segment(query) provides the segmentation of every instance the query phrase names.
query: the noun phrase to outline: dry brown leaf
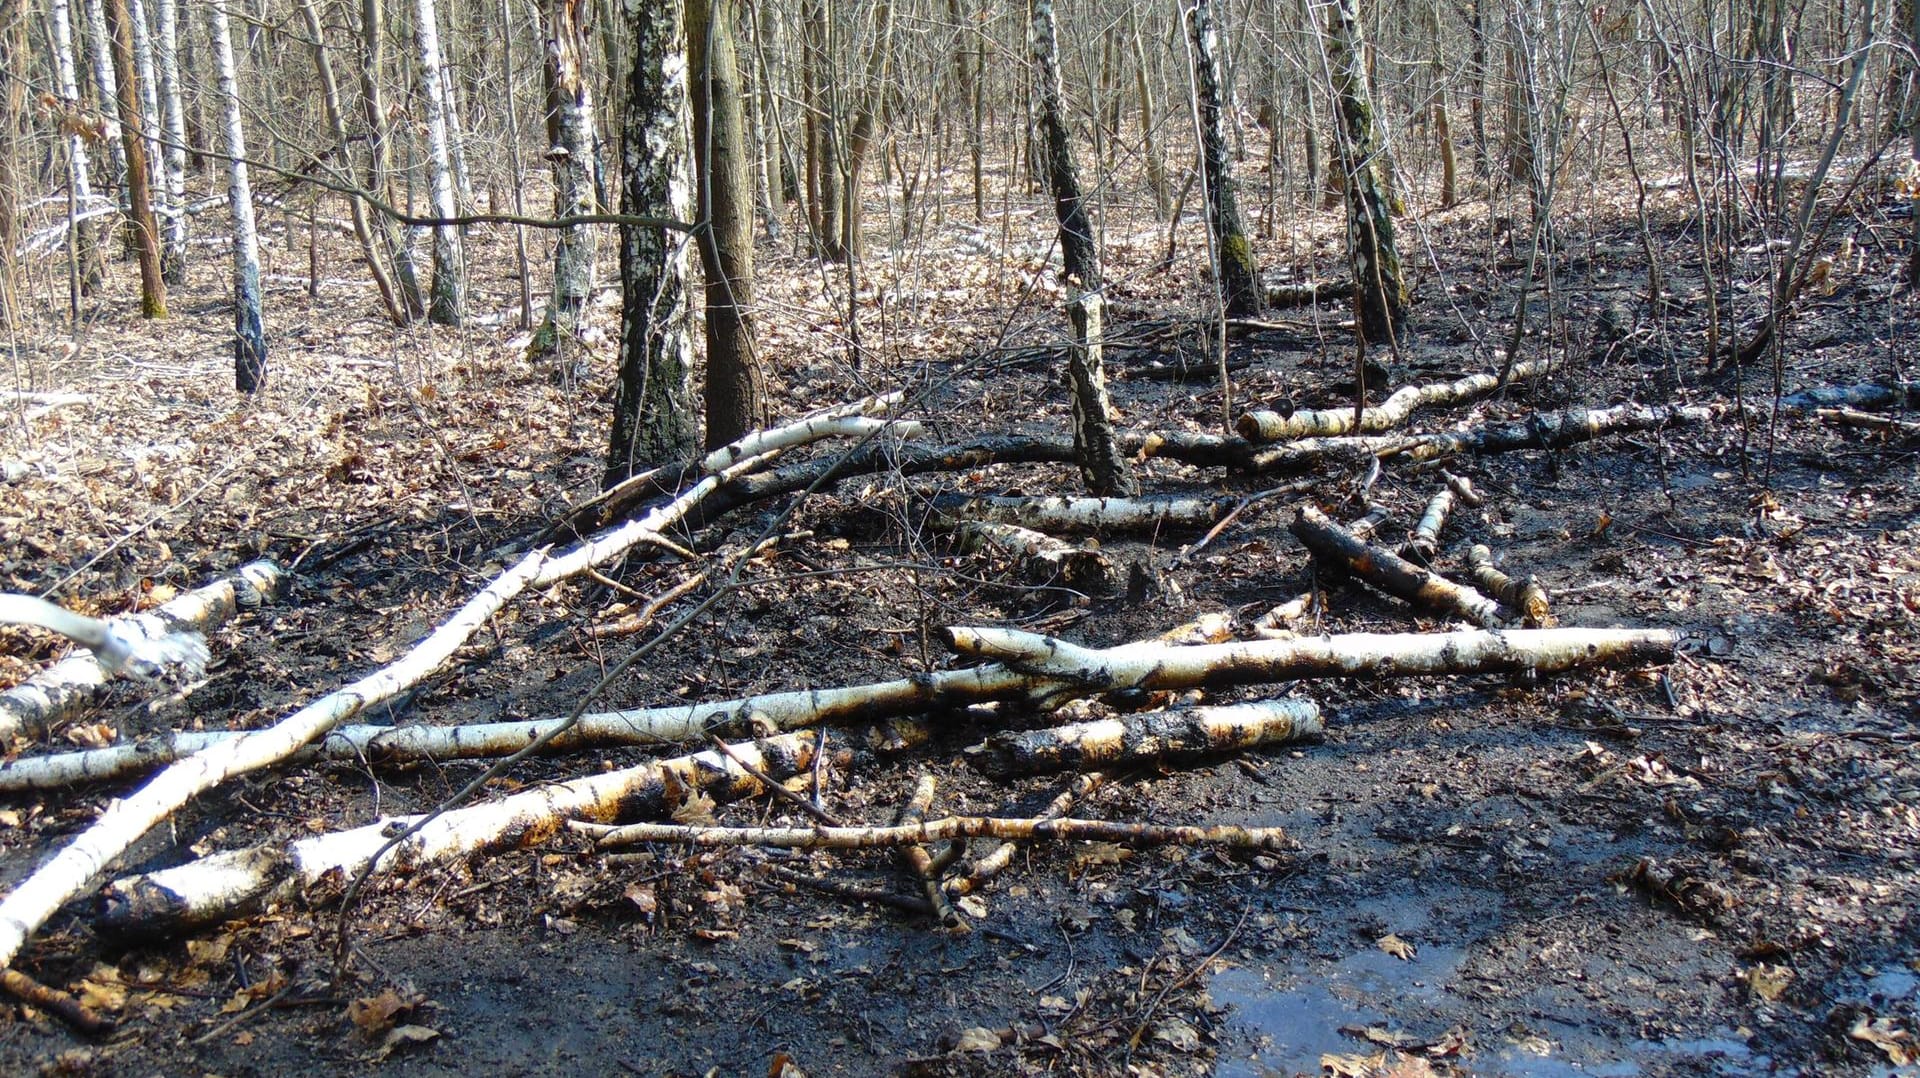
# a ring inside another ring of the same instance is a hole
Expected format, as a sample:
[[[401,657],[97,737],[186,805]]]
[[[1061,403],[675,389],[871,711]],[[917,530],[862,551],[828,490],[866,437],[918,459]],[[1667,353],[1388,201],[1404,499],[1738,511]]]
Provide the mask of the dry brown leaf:
[[[1157,1024],[1152,1034],[1152,1039],[1182,1053],[1193,1053],[1201,1047],[1200,1035],[1189,1023],[1177,1017],[1171,1017]]]
[[[407,1045],[423,1043],[439,1038],[440,1033],[432,1028],[418,1025],[402,1025],[390,1030],[386,1035],[374,1056],[375,1060],[383,1060],[396,1050]]]
[[[971,1027],[961,1031],[956,1039],[953,1051],[959,1052],[991,1052],[1001,1047],[1002,1042],[998,1033],[984,1027]]]
[[[1755,996],[1769,1002],[1778,1002],[1794,979],[1794,971],[1788,966],[1760,963],[1742,973],[1742,978]]]
[[[1327,1053],[1320,1056],[1320,1067],[1334,1078],[1371,1078],[1386,1061],[1386,1052],[1368,1055]]]
[[[1377,945],[1380,950],[1403,961],[1410,961],[1417,955],[1417,947],[1412,943],[1394,934],[1390,933],[1379,938]]]
[[[1892,1019],[1887,1017],[1869,1018],[1863,1014],[1855,1022],[1849,1032],[1849,1036],[1880,1049],[1894,1066],[1908,1066],[1920,1061],[1920,1049],[1911,1033],[1895,1026]]]
[[[703,792],[693,792],[671,813],[674,822],[688,826],[711,826],[717,821],[714,812],[716,804],[712,798]]]

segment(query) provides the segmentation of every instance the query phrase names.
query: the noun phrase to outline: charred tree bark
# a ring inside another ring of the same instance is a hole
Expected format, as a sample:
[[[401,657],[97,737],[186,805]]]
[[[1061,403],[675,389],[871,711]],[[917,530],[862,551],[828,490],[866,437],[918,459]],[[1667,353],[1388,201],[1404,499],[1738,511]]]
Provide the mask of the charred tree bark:
[[[232,222],[235,384],[239,392],[252,393],[264,384],[268,351],[264,332],[257,232],[253,211],[244,128],[228,19],[223,0],[207,4],[211,41],[218,81],[218,92],[224,108],[229,164],[229,206]]]
[[[847,258],[842,214],[844,207],[842,164],[837,93],[833,90],[829,24],[823,0],[804,0],[802,7],[802,71],[808,220],[815,256],[828,261],[843,261]]]
[[[436,18],[436,0],[416,0],[415,34],[420,63],[421,91],[425,109],[428,152],[429,199],[434,216],[444,221],[457,215],[449,106],[451,87],[447,87]],[[433,228],[433,253],[434,275],[429,291],[428,320],[439,325],[460,326],[464,319],[465,268],[459,227],[442,223]]]
[[[594,103],[585,68],[589,50],[584,0],[551,0],[548,13],[546,60],[548,156],[554,179],[554,210],[557,217],[574,217],[592,213],[595,203],[597,160],[593,144]],[[597,247],[593,225],[576,225],[561,229],[554,247],[552,289],[545,315],[528,352],[535,358],[563,358],[566,342],[576,335],[593,286],[596,266]]]
[[[1405,330],[1407,299],[1392,220],[1390,193],[1379,166],[1381,148],[1364,61],[1365,48],[1355,0],[1337,0],[1327,5],[1327,50],[1337,104],[1337,151],[1344,180],[1347,208],[1347,232],[1355,291],[1356,317],[1365,342],[1394,346]]]
[[[1095,240],[1080,188],[1068,136],[1052,0],[1031,0],[1031,43],[1048,182],[1054,199],[1068,295],[1068,311],[1074,338],[1067,371],[1074,416],[1074,433],[1079,466],[1089,490],[1098,495],[1133,496],[1139,488],[1115,439],[1102,359],[1103,285]]]
[[[392,204],[389,188],[390,129],[383,87],[386,47],[384,0],[361,0],[362,61],[360,71],[363,109],[367,125],[368,139],[365,186],[369,191]],[[427,309],[406,233],[383,215],[377,225],[384,249],[391,260],[405,323],[426,315]]]
[[[1239,209],[1223,121],[1223,101],[1217,21],[1213,0],[1197,0],[1187,14],[1187,25],[1194,56],[1196,104],[1200,118],[1201,160],[1207,190],[1209,224],[1215,238],[1216,278],[1229,317],[1248,318],[1258,315],[1262,300],[1258,269]]]
[[[692,384],[693,354],[687,292],[688,251],[683,237],[662,227],[621,225],[622,320],[618,382],[605,482],[613,486],[642,466],[691,456],[697,443]],[[628,9],[633,49],[623,121],[623,176],[620,202],[622,213],[686,220],[692,216],[694,199],[690,181],[686,127],[687,79],[679,2],[636,4]]]
[[[751,312],[754,279],[753,254],[752,144],[745,123],[735,41],[737,14],[734,0],[686,0],[687,52],[693,116],[694,156],[698,171],[699,246],[706,288],[706,445],[711,449],[728,443],[764,423],[764,376],[756,357]]]

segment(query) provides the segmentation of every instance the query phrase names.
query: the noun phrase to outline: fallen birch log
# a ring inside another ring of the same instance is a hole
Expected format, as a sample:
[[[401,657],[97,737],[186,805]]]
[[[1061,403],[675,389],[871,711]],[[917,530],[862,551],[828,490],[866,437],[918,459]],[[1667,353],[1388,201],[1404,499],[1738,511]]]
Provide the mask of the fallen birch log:
[[[714,749],[526,790],[495,801],[445,812],[394,848],[372,869],[373,876],[404,875],[457,856],[536,846],[561,831],[570,818],[607,822],[620,816],[667,811],[669,799],[695,791],[722,802],[761,793],[765,787],[738,760],[780,780],[806,772],[812,765],[816,739],[802,733],[730,745],[730,756]],[[389,818],[373,824],[292,841],[212,854],[176,867],[114,880],[105,890],[101,925],[117,932],[141,934],[173,932],[242,914],[266,901],[285,897],[329,882],[340,887],[360,873],[394,833],[422,819],[417,815]]]
[[[1401,556],[1420,566],[1430,566],[1440,547],[1440,537],[1451,515],[1457,495],[1452,486],[1445,486],[1433,495],[1417,523],[1412,535],[1399,552]]]
[[[1468,573],[1477,588],[1495,599],[1507,608],[1516,612],[1527,628],[1549,628],[1556,622],[1550,608],[1547,592],[1533,575],[1517,579],[1508,575],[1494,565],[1490,549],[1481,543],[1470,548],[1467,558]]]
[[[602,849],[654,842],[704,846],[758,846],[799,849],[852,849],[901,846],[977,838],[1022,841],[1045,839],[1068,841],[1103,841],[1134,845],[1214,845],[1234,848],[1285,851],[1297,846],[1281,827],[1253,828],[1231,825],[1195,826],[1137,824],[1066,818],[949,817],[890,827],[694,827],[664,824],[635,824],[613,827],[576,824],[576,830],[592,837]]]
[[[1112,718],[1051,728],[998,734],[966,750],[969,763],[984,773],[997,777],[1069,770],[1114,769],[1127,766],[1191,759],[1318,736],[1325,731],[1318,704],[1307,700],[1270,700],[1238,705],[1203,706]]]
[[[1249,641],[1210,645],[1172,646],[1150,641],[1094,649],[1047,636],[1004,628],[954,627],[947,629],[950,645],[960,653],[1003,663],[1010,669],[1058,678],[1088,693],[1129,689],[1166,690],[1337,677],[1375,678],[1535,672],[1544,676],[1590,666],[1633,667],[1671,662],[1675,654],[1676,634],[1664,629],[1556,629],[1384,634],[1358,633],[1324,637]]]
[[[541,535],[544,540],[566,533],[585,535],[611,525],[650,497],[669,497],[689,479],[722,471],[743,460],[833,436],[867,437],[881,431],[888,422],[879,418],[900,405],[905,395],[898,391],[830,407],[784,426],[752,434],[733,444],[713,451],[694,463],[653,469],[628,478],[571,508]],[[922,432],[921,424],[903,424],[902,437],[916,437]]]
[[[1268,409],[1243,413],[1235,423],[1236,432],[1252,443],[1269,443],[1315,436],[1328,436],[1386,431],[1402,426],[1417,409],[1459,404],[1490,394],[1502,386],[1497,374],[1473,374],[1448,383],[1401,387],[1376,406],[1364,409],[1356,423],[1353,407],[1303,410],[1286,415]],[[1510,377],[1511,383],[1526,380],[1548,369],[1546,360],[1517,363]]]
[[[1835,408],[1873,409],[1898,407],[1909,408],[1920,408],[1920,382],[1906,382],[1895,386],[1870,383],[1863,383],[1841,387],[1815,387],[1781,397],[1780,404],[1784,407],[1799,410]]]
[[[697,740],[713,733],[754,728],[786,730],[866,718],[889,718],[935,709],[1004,700],[1040,701],[1072,688],[1067,683],[992,666],[979,666],[853,686],[780,692],[729,700],[589,714],[549,742],[547,749],[558,752],[597,746],[674,744]],[[510,756],[566,721],[560,717],[446,727],[360,725],[340,727],[287,757],[288,763],[314,760],[393,763]],[[241,731],[178,732],[126,745],[0,762],[0,793],[126,778],[247,735]]]
[[[542,546],[507,569],[400,659],[311,703],[269,727],[209,747],[169,767],[135,793],[111,803],[97,820],[0,900],[0,966],[10,965],[27,939],[59,906],[83,890],[115,857],[191,798],[239,775],[272,766],[372,704],[392,698],[446,662],[494,614],[526,588],[548,584],[610,560],[681,522],[699,502],[760,459],[751,457],[721,473],[704,478],[670,502],[617,529],[584,542],[557,557]]]
[[[1329,282],[1278,282],[1267,284],[1264,290],[1266,305],[1270,307],[1304,306],[1314,304],[1322,300],[1347,298],[1353,294],[1353,283],[1351,279],[1340,279]]]
[[[950,517],[1014,525],[1043,532],[1158,532],[1170,529],[1197,529],[1211,526],[1240,505],[1240,498],[1205,498],[1182,495],[1146,495],[1132,498],[979,496],[943,494],[932,499],[934,511]]]
[[[973,520],[954,521],[935,518],[935,523],[949,523],[957,546],[961,551],[975,554],[998,553],[1012,559],[1017,565],[1023,578],[1032,584],[1060,586],[1086,592],[1103,593],[1112,590],[1115,579],[1114,567],[1099,550],[1077,546],[1054,537],[1019,525]]]
[[[1307,438],[1252,452],[1245,463],[1249,469],[1266,472],[1295,473],[1363,453],[1381,458],[1402,457],[1418,462],[1453,455],[1501,453],[1529,449],[1557,449],[1613,434],[1706,425],[1732,410],[1718,405],[1687,405],[1659,406],[1622,405],[1604,409],[1580,409],[1536,414],[1524,420],[1490,424],[1460,432],[1407,435],[1377,435],[1340,438]]]
[[[285,579],[284,571],[269,560],[250,562],[231,575],[170,600],[153,611],[108,619],[120,634],[135,639],[158,640],[183,629],[205,633],[229,621],[240,609],[254,607],[275,594]],[[94,701],[111,674],[91,653],[72,654],[19,685],[0,693],[0,747],[20,736],[39,738],[54,726],[83,712]]]
[[[1290,529],[1319,560],[1396,598],[1457,615],[1483,628],[1497,628],[1507,623],[1494,600],[1423,568],[1385,548],[1365,542],[1310,505],[1302,505]]]

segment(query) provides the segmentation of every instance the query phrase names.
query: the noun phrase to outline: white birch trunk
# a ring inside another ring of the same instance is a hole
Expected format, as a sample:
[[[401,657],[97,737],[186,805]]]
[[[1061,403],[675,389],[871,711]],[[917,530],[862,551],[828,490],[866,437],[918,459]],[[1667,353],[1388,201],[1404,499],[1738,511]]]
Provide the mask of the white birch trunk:
[[[185,210],[185,174],[187,159],[187,139],[179,63],[178,16],[183,0],[155,0],[157,20],[157,55],[159,70],[159,90],[164,117],[165,144],[160,159],[167,205],[172,209],[163,226],[163,275],[170,285],[185,284],[188,216]]]
[[[416,42],[420,57],[422,92],[427,115],[429,190],[433,216],[444,219],[456,216],[455,182],[451,162],[447,90],[436,21],[435,0],[416,0]],[[430,289],[428,320],[438,324],[457,326],[463,322],[464,270],[459,228],[452,225],[438,225],[433,230],[434,277]]]
[[[219,95],[224,108],[229,160],[229,205],[231,213],[235,334],[234,348],[236,389],[247,394],[256,390],[264,382],[267,354],[263,325],[258,244],[246,158],[246,144],[228,19],[223,1],[207,4]]]
[[[103,120],[104,142],[107,148],[111,180],[124,186],[126,163],[121,127],[116,117],[117,83],[111,62],[110,39],[106,25],[103,0],[85,0],[85,15],[90,46],[89,50],[95,89],[99,95],[99,112]]]
[[[58,93],[72,108],[79,109],[80,96],[73,48],[74,44],[70,0],[52,0],[51,11],[53,22],[55,71]],[[93,198],[91,183],[91,165],[85,140],[77,133],[68,136],[70,182],[74,196],[74,203],[82,215],[90,209]],[[72,226],[69,242],[75,245],[77,258],[88,263],[93,259],[92,226],[88,223],[76,221]]]

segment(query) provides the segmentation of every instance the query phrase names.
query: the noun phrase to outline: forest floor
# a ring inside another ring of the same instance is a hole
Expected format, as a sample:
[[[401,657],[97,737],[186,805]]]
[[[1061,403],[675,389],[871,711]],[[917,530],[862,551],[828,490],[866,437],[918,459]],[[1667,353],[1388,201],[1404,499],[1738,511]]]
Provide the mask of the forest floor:
[[[1299,684],[1212,693],[1214,699],[1310,695],[1329,715],[1323,740],[1115,777],[1073,813],[1108,820],[1284,826],[1297,845],[1254,857],[1187,848],[1036,843],[966,906],[972,932],[781,883],[769,862],[913,893],[884,852],[772,856],[663,848],[612,861],[573,838],[439,868],[379,888],[354,909],[355,975],[329,983],[337,910],[292,902],[179,940],[129,942],[95,934],[89,903],[74,903],[32,940],[19,967],[116,1017],[117,1033],[90,1041],[24,1004],[0,1010],[0,1070],[12,1073],[512,1073],[826,1074],[1609,1075],[1887,1072],[1920,1056],[1920,729],[1920,498],[1913,427],[1864,434],[1783,412],[1776,430],[1731,422],[1450,462],[1489,497],[1454,516],[1441,563],[1482,542],[1547,585],[1563,625],[1668,627],[1684,633],[1680,659],[1664,671]],[[164,728],[258,727],[401,654],[497,572],[499,555],[596,489],[610,404],[617,297],[604,295],[578,372],[525,362],[506,237],[477,234],[471,326],[397,331],[380,319],[347,251],[329,244],[317,298],[307,294],[305,247],[269,250],[270,388],[245,402],[231,392],[226,271],[209,246],[162,324],[137,319],[131,264],[119,264],[78,346],[21,340],[12,389],[84,395],[65,405],[17,397],[1,418],[0,585],[104,614],[148,606],[265,555],[296,571],[286,593],[217,632],[208,677],[152,708],[120,684],[98,712],[14,753],[90,745]],[[1285,501],[1258,504],[1190,557],[1194,534],[1104,539],[1107,556],[1164,581],[1146,594],[1076,596],[941,548],[920,526],[926,492],[1071,492],[1071,468],[1035,465],[855,479],[805,498],[737,589],[606,692],[596,710],[873,681],[952,664],[936,642],[941,625],[1015,625],[1098,646],[1147,638],[1213,613],[1244,627],[1313,583]],[[909,256],[873,255],[861,283],[862,365],[850,366],[841,271],[763,249],[760,330],[778,417],[901,386],[938,441],[996,432],[1066,432],[1068,409],[1046,346],[1061,332],[1038,203],[933,228]],[[1661,322],[1635,303],[1643,257],[1630,218],[1593,217],[1567,231],[1555,285],[1565,317],[1527,348],[1572,357],[1525,391],[1415,418],[1436,430],[1566,406],[1732,399],[1733,383],[1702,376],[1698,265],[1677,216],[1659,229],[1676,313]],[[601,581],[564,583],[510,605],[455,663],[372,720],[445,724],[562,714],[642,637],[594,634],[686,576],[675,561],[633,559]],[[404,768],[324,765],[250,776],[199,798],[125,857],[122,872],[428,809],[481,771],[482,762]],[[1115,301],[1114,397],[1127,429],[1219,429],[1218,384],[1163,377],[1179,357],[1210,371],[1196,336],[1126,312],[1202,316],[1192,231],[1178,272],[1156,272],[1165,233],[1114,219],[1107,238]],[[1482,203],[1424,220],[1415,325],[1395,383],[1440,381],[1489,367],[1525,266]],[[1897,284],[1902,248],[1868,230],[1788,332],[1784,389],[1895,379],[1920,342],[1920,302]],[[996,781],[973,771],[961,750],[984,736],[973,716],[906,750],[860,729],[831,731],[823,803],[845,818],[885,824],[924,772],[940,779],[935,813],[1026,813],[1049,801],[1067,777]],[[1235,341],[1235,400],[1339,406],[1352,355],[1339,302],[1272,313],[1285,327]],[[90,822],[123,785],[0,798],[0,890]],[[1440,629],[1444,620],[1347,585],[1305,631]],[[1273,274],[1338,264],[1337,220],[1323,215],[1262,247]],[[1389,466],[1371,493],[1395,542],[1438,486],[1435,471]],[[1149,490],[1250,494],[1276,481],[1153,460],[1140,467]],[[628,765],[641,750],[604,749],[525,762],[496,791]],[[26,677],[60,650],[44,633],[0,631],[0,685]],[[759,536],[785,502],[741,509],[688,540],[704,551]],[[722,823],[781,820],[790,810],[760,799],[719,807]],[[1352,480],[1329,475],[1314,496],[1350,520]],[[1635,327],[1612,345],[1591,328],[1610,307]],[[1772,372],[1753,370],[1742,392],[1769,401]]]

